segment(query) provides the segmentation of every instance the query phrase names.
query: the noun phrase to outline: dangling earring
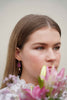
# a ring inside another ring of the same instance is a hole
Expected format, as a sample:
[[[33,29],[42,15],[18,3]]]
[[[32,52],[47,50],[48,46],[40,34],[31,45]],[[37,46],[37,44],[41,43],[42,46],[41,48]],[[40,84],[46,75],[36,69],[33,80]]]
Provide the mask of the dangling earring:
[[[21,66],[20,62],[19,61],[17,65],[19,69],[20,72],[21,68],[20,70]]]
[[[20,67],[22,67],[20,62],[18,61],[17,65],[18,69],[18,76],[20,77],[21,76],[22,68]]]
[[[19,73],[17,73],[20,79],[22,72],[22,63],[23,62],[19,61],[17,62],[18,72]]]

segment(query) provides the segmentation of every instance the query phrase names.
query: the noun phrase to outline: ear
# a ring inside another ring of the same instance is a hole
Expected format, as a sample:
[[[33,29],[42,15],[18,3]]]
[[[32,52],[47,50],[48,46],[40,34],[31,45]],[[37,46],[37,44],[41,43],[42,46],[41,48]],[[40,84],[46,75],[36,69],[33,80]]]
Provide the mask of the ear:
[[[18,48],[16,48],[15,54],[15,58],[19,61],[21,61],[21,50]]]

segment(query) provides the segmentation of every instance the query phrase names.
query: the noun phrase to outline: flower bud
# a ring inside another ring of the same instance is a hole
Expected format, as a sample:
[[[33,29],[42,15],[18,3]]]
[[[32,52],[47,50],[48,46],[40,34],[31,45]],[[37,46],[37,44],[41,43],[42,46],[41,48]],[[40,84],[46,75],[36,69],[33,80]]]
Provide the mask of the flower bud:
[[[45,80],[44,79],[46,75],[46,66],[44,65],[41,70],[40,76],[41,80]]]

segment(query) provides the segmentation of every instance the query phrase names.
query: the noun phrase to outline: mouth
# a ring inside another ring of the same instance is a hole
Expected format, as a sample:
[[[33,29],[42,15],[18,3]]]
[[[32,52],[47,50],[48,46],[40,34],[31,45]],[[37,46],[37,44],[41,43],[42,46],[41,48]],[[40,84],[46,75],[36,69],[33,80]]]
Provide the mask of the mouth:
[[[48,66],[49,72],[51,72],[52,68],[52,66]]]
[[[53,67],[56,69],[54,70],[57,70],[57,66],[48,66],[49,70],[50,73]]]

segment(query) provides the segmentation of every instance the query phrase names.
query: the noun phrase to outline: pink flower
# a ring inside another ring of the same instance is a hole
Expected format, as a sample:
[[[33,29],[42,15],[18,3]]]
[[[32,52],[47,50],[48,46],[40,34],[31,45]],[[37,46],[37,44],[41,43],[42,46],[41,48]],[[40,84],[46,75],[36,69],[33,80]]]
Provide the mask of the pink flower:
[[[23,90],[19,92],[19,100],[37,100],[32,96],[31,91],[30,89],[29,89],[21,89]]]
[[[46,76],[44,78],[44,85],[47,89],[51,87],[53,85],[55,85],[53,84],[57,81],[56,77],[57,79],[57,71],[54,66],[53,68],[52,66],[51,70],[48,66],[46,69]]]
[[[38,86],[34,87],[34,88],[32,92],[33,97],[39,98],[43,98],[47,95],[45,94],[50,90],[45,89],[45,87],[41,88]]]
[[[45,98],[46,94],[49,92],[49,90],[45,89],[45,87],[41,88],[39,86],[35,86],[32,91],[28,89],[24,89],[25,92],[24,93],[26,95],[26,97],[24,97],[24,99],[22,99],[22,100],[41,100],[42,98]],[[20,100],[21,100],[21,99]]]
[[[57,78],[58,76],[61,80],[64,76],[65,68],[62,68],[60,72],[58,73]]]

